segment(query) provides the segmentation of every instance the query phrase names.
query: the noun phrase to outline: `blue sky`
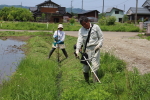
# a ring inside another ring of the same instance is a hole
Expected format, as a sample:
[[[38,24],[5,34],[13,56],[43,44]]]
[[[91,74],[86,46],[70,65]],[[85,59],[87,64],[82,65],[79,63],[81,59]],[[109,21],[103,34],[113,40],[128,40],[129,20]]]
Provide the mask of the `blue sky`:
[[[104,11],[105,13],[106,9],[112,7],[116,7],[122,10],[124,10],[125,7],[125,14],[127,10],[131,7],[136,7],[136,0],[104,0]],[[27,6],[34,7],[38,4],[42,3],[43,2],[47,0],[0,0],[0,6],[1,4],[12,5],[21,5],[21,2],[23,6]],[[102,12],[103,2],[103,0],[83,0],[83,9],[86,10],[99,10],[97,11]],[[72,1],[72,4],[73,8],[82,8],[82,0],[54,0],[50,0],[52,1],[62,6],[62,7],[66,7],[67,8],[71,7],[71,1]],[[142,5],[146,0],[138,0],[138,7],[141,7]]]

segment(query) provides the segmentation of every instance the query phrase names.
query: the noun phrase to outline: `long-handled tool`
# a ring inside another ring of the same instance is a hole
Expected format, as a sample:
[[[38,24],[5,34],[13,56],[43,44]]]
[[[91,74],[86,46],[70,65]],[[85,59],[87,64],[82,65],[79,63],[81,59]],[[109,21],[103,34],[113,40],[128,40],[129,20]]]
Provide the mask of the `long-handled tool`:
[[[58,58],[58,62],[60,62],[59,55],[59,44],[57,44],[58,48],[57,46],[58,52],[57,51]],[[58,35],[58,29],[57,31],[57,42],[59,38]]]
[[[86,61],[91,70],[91,73],[92,71],[94,75],[99,83],[101,83],[101,82],[96,74],[92,68],[89,62],[89,60],[93,58],[94,57],[92,57],[88,59],[85,57],[81,51],[82,51],[82,47],[84,46],[82,46],[80,51],[78,51],[82,54],[80,55],[83,55],[84,59],[84,61]],[[75,51],[74,54],[77,59],[79,59],[79,58],[76,53]],[[74,50],[76,50],[76,43],[74,46]],[[96,54],[96,51],[95,52]]]
[[[101,83],[101,82],[96,74],[92,68],[88,60],[90,59],[88,59],[84,56],[83,56],[85,61],[86,61],[91,70],[91,71],[94,75],[99,83]],[[80,52],[81,54],[83,53],[81,52]]]

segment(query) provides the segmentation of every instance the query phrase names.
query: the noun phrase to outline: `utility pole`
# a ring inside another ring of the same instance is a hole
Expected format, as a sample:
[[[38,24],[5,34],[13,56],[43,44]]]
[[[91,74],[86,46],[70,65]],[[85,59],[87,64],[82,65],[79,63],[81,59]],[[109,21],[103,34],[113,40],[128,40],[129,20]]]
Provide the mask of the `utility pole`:
[[[104,13],[104,0],[103,1],[103,5],[102,12],[102,16]]]
[[[21,3],[21,8],[22,6],[22,1]]]
[[[138,0],[136,0],[136,9],[135,20],[135,27],[137,23],[137,12],[138,4]]]
[[[71,14],[72,12],[72,0],[71,1]]]
[[[82,1],[82,13],[83,11],[83,0]]]
[[[124,13],[125,11],[125,3],[124,5]]]

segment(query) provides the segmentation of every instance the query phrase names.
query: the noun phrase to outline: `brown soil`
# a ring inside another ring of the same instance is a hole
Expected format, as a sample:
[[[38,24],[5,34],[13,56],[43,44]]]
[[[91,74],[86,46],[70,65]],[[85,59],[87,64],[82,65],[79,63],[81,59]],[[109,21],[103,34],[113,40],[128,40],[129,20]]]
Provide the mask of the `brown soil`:
[[[139,71],[142,74],[149,73],[150,71],[150,41],[149,41],[145,39],[139,39],[136,35],[130,36],[114,36],[110,35],[110,36],[105,37],[104,44],[102,48],[103,51],[104,49],[104,51],[113,53],[113,54],[126,62],[127,62],[127,69],[131,71],[132,71],[135,66]]]
[[[1,37],[2,40],[4,40],[8,39],[21,41],[26,41],[32,37],[30,36],[4,36],[6,37]]]

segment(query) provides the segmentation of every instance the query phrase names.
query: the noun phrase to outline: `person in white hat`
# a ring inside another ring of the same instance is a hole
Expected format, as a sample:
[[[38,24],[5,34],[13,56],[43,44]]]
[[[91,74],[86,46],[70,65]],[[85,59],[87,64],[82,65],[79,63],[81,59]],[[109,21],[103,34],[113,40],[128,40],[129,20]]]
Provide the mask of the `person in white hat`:
[[[48,58],[50,58],[52,54],[55,50],[55,49],[59,47],[63,52],[66,58],[68,58],[68,55],[65,49],[64,41],[65,39],[65,32],[61,30],[63,30],[63,25],[61,24],[58,25],[58,30],[54,32],[54,33],[53,37],[55,41],[53,42],[52,49],[49,54]]]

